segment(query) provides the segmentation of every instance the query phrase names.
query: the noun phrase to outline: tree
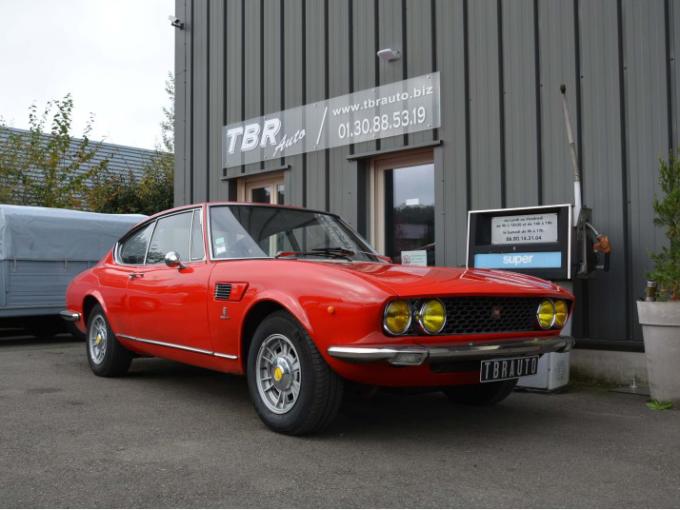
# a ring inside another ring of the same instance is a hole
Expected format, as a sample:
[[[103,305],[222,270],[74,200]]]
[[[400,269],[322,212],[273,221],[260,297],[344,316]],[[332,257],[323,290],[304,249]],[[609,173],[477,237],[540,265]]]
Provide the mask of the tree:
[[[107,169],[109,158],[95,159],[102,144],[90,142],[88,135],[92,131],[93,118],[89,118],[81,139],[74,139],[71,135],[72,115],[74,104],[71,95],[67,94],[64,98],[49,101],[40,115],[35,104],[29,108],[29,130],[26,134],[4,130],[4,143],[0,144],[0,200],[6,203],[51,207],[80,208],[85,202],[89,182]],[[49,120],[49,131],[45,131]]]
[[[163,119],[160,124],[161,130],[162,144],[156,148],[156,154],[145,164],[143,176],[137,180],[130,172],[126,177],[105,172],[95,179],[88,196],[88,205],[93,210],[110,213],[129,213],[152,214],[172,207],[174,199],[174,153],[174,79],[172,73],[168,73],[168,78],[165,84],[165,90],[169,97],[169,105],[163,108]]]

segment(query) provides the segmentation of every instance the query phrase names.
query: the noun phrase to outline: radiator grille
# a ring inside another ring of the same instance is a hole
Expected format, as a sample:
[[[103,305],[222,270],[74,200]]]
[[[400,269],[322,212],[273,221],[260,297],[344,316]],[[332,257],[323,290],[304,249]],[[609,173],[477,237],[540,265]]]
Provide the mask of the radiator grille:
[[[459,298],[446,298],[442,299],[447,311],[447,321],[441,335],[449,335],[531,331],[539,329],[536,319],[536,311],[542,298],[488,297],[463,297]]]
[[[215,287],[215,296],[214,294],[216,300],[228,300],[230,296],[232,287],[230,283],[217,283]]]

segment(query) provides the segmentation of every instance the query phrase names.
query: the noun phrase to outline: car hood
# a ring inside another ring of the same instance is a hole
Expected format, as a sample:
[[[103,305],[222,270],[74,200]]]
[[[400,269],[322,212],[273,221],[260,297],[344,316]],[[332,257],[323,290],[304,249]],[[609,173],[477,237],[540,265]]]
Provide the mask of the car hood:
[[[403,297],[461,295],[520,295],[531,296],[535,295],[561,297],[573,299],[572,295],[551,282],[534,277],[505,271],[440,267],[405,266],[393,264],[359,263],[322,263],[338,271],[349,273],[391,294]]]

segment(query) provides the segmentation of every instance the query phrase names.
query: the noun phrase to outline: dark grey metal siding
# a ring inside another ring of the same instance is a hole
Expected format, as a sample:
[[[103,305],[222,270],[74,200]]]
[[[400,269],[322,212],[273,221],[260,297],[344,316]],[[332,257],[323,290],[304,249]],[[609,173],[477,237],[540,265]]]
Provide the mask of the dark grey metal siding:
[[[466,215],[468,209],[572,202],[571,170],[559,96],[559,84],[566,83],[583,172],[584,202],[594,208],[594,223],[611,237],[614,249],[611,272],[577,285],[581,311],[576,333],[595,339],[618,340],[639,339],[634,300],[641,293],[649,263],[648,255],[663,243],[662,233],[652,225],[652,200],[656,190],[658,159],[667,155],[680,138],[680,94],[676,56],[680,51],[680,0],[362,0],[176,0],[176,13],[187,25],[177,33],[177,164],[176,197],[177,204],[233,197],[233,177],[286,167],[287,199],[290,203],[337,211],[362,230],[366,231],[365,162],[356,155],[442,141],[435,149],[437,263],[449,265],[464,264]],[[224,124],[435,71],[441,72],[442,128],[225,170],[221,169],[221,129]],[[387,63],[374,57],[378,48],[400,47],[402,59]]]

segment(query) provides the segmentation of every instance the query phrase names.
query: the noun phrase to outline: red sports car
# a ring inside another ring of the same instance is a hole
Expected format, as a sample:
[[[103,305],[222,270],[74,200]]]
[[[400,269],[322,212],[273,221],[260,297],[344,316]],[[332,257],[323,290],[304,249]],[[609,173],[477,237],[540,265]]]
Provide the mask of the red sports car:
[[[560,335],[573,302],[573,296],[552,283],[523,275],[496,271],[395,265],[376,253],[355,231],[334,214],[297,208],[236,203],[213,203],[181,207],[157,214],[130,230],[97,265],[78,275],[67,288],[67,310],[61,313],[86,334],[86,353],[93,372],[100,376],[123,376],[135,356],[156,356],[228,373],[245,374],[254,407],[265,424],[275,431],[291,434],[311,433],[331,423],[339,408],[345,381],[373,386],[430,388],[444,391],[452,401],[483,405],[498,402],[511,392],[519,376],[536,373],[538,357],[545,352],[570,350],[574,340]]]

